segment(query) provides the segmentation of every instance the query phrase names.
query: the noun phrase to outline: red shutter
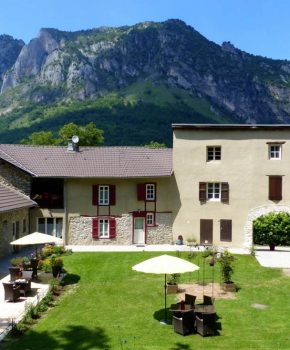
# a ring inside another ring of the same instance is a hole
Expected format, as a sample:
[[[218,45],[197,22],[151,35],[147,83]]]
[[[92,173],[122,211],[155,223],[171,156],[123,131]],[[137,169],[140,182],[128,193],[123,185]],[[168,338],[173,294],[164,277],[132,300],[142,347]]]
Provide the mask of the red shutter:
[[[109,237],[111,238],[115,238],[116,236],[116,222],[115,218],[109,218]]]
[[[204,182],[200,182],[199,185],[199,199],[201,202],[205,202],[207,198],[206,189],[206,183]]]
[[[93,218],[92,221],[92,235],[93,239],[98,239],[99,237],[98,232],[99,234],[98,229],[98,220],[97,218]]]
[[[144,201],[146,198],[146,185],[144,184],[138,184],[137,187],[137,197],[138,201]]]
[[[109,204],[111,205],[115,205],[116,201],[116,186],[114,185],[110,185],[109,188]]]
[[[221,185],[221,202],[229,202],[229,184],[224,182],[222,182]]]
[[[92,204],[94,205],[98,205],[98,199],[99,185],[93,185],[92,188]]]

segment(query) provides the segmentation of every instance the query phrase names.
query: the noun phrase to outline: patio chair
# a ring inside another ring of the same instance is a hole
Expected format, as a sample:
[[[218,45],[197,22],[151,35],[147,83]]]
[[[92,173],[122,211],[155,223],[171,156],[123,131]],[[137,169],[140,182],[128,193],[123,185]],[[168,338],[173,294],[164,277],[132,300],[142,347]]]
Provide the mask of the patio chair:
[[[196,296],[189,294],[185,293],[185,304],[190,304],[188,305],[194,306],[195,304]]]
[[[28,294],[31,290],[31,278],[29,278],[27,279],[23,278],[15,281],[15,285],[18,287],[19,285],[19,290],[25,297],[27,292]]]
[[[181,314],[180,317],[172,315],[172,322],[174,331],[184,336],[195,332],[195,316],[193,312],[187,312]]]
[[[15,302],[20,298],[20,288],[19,286],[15,286],[12,282],[2,282],[4,289],[4,300],[7,300]]]
[[[21,278],[21,271],[20,267],[16,267],[12,266],[14,267],[9,267],[10,277],[10,281],[14,281],[20,278]]]
[[[198,333],[204,337],[204,336],[215,335],[216,323],[215,325],[216,314],[214,313],[204,313],[200,314],[196,314],[196,329],[197,333]]]
[[[213,305],[214,303],[214,298],[210,297],[211,296],[204,295],[203,298],[203,305]]]

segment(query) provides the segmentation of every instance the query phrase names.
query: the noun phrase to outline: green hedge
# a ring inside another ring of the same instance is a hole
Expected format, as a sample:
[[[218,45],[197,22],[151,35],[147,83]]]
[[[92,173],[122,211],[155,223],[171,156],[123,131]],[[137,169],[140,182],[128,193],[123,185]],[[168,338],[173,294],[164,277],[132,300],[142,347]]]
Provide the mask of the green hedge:
[[[254,244],[263,245],[268,245],[272,244],[276,246],[277,245],[290,245],[290,214],[285,212],[280,212],[276,213],[272,212],[268,214],[260,217],[254,221],[253,226],[253,236]]]

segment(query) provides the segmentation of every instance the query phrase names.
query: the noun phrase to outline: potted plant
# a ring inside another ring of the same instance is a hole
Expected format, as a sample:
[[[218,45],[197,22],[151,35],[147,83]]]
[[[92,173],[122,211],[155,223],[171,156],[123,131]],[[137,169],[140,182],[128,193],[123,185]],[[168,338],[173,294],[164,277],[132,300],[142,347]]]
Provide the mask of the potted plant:
[[[223,289],[226,291],[234,292],[236,291],[236,287],[233,281],[232,280],[232,275],[234,271],[232,266],[235,259],[235,257],[230,253],[227,250],[222,253],[221,254],[218,260],[221,266],[221,271],[223,282]]]
[[[217,260],[217,250],[214,248],[209,248],[207,247],[203,253],[202,255],[206,260],[210,266],[214,266]]]
[[[196,245],[196,239],[194,237],[190,237],[186,239],[186,241],[188,246],[192,246]]]
[[[58,277],[58,276],[62,270],[63,264],[63,259],[54,255],[52,255],[51,258],[51,265],[53,277]]]
[[[178,289],[178,283],[180,275],[178,274],[172,274],[169,279],[166,285],[166,290],[167,294],[170,294],[177,293]]]

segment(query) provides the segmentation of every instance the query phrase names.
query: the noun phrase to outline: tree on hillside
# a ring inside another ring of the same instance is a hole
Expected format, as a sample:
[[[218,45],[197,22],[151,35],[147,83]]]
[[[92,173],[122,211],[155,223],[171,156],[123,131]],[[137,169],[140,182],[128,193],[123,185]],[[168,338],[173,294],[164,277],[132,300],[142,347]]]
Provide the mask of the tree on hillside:
[[[41,145],[57,145],[58,143],[58,139],[54,138],[53,133],[50,131],[41,131],[39,132],[35,132],[33,133],[26,139],[21,140],[21,144]]]
[[[150,143],[149,144],[145,144],[144,146],[150,148],[166,148],[168,147],[164,144],[166,143],[160,143],[156,141],[150,141]]]
[[[70,123],[65,125],[59,130],[60,142],[60,143],[65,144],[66,144],[69,138],[70,140],[72,136],[75,135],[79,136],[79,145],[82,146],[96,146],[102,144],[104,140],[103,134],[103,130],[96,128],[95,122],[91,122],[83,126],[80,126],[74,123]]]
[[[27,144],[40,145],[57,145],[61,144],[66,145],[69,139],[70,139],[75,135],[79,136],[79,146],[95,146],[103,144],[104,139],[103,134],[103,130],[96,128],[95,123],[91,122],[83,126],[72,123],[65,124],[58,132],[59,138],[54,138],[51,131],[45,132],[35,132],[31,134],[28,138],[21,141],[21,143]]]

